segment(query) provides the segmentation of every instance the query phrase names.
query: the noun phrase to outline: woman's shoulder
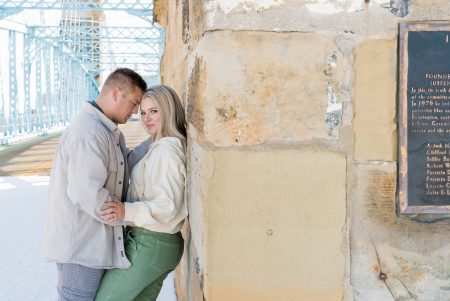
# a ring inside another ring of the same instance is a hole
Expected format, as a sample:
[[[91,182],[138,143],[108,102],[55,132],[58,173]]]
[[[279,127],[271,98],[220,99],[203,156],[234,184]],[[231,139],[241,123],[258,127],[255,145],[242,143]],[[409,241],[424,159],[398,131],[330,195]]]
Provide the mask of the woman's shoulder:
[[[179,138],[175,137],[165,137],[161,138],[152,144],[152,153],[158,154],[164,156],[169,155],[181,157],[184,162],[185,154],[185,148],[182,141]]]
[[[153,143],[155,148],[157,147],[163,149],[167,149],[171,148],[178,149],[182,149],[184,148],[183,143],[180,138],[176,137],[162,137],[157,141]]]

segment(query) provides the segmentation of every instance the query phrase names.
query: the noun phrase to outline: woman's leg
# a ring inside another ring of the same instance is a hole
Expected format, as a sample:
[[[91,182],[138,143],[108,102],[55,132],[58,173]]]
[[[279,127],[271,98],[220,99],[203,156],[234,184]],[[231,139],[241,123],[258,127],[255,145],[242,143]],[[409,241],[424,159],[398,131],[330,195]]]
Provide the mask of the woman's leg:
[[[128,233],[125,247],[127,256],[132,265],[129,269],[113,269],[106,272],[96,296],[96,301],[105,300],[116,300],[120,301],[133,300],[145,289],[154,282],[172,270],[178,263],[180,258],[180,245],[183,249],[183,240],[169,234],[164,234],[152,232],[140,228],[136,228]]]
[[[143,301],[156,300],[161,290],[163,283],[165,279],[171,271],[169,271],[148,285],[134,300],[135,301]]]
[[[124,300],[122,301],[133,300],[142,289],[147,285],[146,280],[148,278],[143,276],[143,269],[147,260],[146,256],[147,256],[146,252],[142,252],[136,241],[128,234],[125,241],[125,252],[132,265],[129,269],[112,269],[106,271],[96,295],[96,300]],[[152,253],[147,251],[149,257]],[[156,250],[156,244],[153,249]]]
[[[147,301],[152,300],[150,301],[156,300],[161,290],[164,281],[168,274],[173,271],[180,261],[182,257],[184,250],[184,242],[182,239],[178,249],[178,255],[174,258],[165,258],[164,262],[174,262],[173,268],[169,270],[164,274],[160,277],[152,282],[145,288],[142,291],[133,301]]]

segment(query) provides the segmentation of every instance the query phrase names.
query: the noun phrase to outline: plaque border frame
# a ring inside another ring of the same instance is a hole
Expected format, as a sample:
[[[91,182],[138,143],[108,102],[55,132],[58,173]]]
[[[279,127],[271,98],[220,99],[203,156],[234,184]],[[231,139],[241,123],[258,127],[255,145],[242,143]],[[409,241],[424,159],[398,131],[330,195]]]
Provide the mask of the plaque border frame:
[[[408,101],[407,96],[408,74],[408,32],[413,31],[450,31],[450,21],[419,21],[417,22],[405,22],[399,23],[399,94],[398,98],[399,118],[399,142],[398,153],[399,157],[398,161],[399,167],[398,179],[399,185],[398,196],[399,214],[404,215],[431,214],[450,214],[450,205],[440,206],[410,206],[408,200],[408,184],[407,180],[408,170],[408,151],[407,146],[408,122],[407,118],[408,114]]]

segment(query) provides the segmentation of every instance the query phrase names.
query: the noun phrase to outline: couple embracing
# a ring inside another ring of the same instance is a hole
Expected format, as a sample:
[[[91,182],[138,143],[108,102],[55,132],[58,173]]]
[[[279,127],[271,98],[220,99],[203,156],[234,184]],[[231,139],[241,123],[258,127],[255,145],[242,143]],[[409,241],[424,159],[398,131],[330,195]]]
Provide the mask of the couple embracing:
[[[108,76],[96,101],[84,103],[82,112],[73,120],[60,139],[54,159],[50,179],[46,230],[44,246],[46,260],[56,262],[58,274],[58,300],[65,301],[108,300],[156,300],[165,278],[177,265],[182,258],[184,243],[180,231],[188,212],[184,196],[186,172],[186,127],[184,109],[175,91],[169,87],[160,85],[149,88],[140,75],[126,67],[116,70]],[[150,137],[131,151],[126,148],[124,137],[117,125],[126,123],[133,113],[137,113],[139,104],[142,123]]]

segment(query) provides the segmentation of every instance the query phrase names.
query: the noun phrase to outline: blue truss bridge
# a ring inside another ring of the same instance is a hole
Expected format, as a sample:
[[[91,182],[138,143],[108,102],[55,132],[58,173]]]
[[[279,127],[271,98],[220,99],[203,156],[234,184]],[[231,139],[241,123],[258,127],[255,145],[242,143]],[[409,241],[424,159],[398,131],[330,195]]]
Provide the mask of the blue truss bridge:
[[[79,112],[82,101],[95,100],[102,82],[111,71],[119,67],[129,67],[143,75],[148,84],[159,83],[159,64],[162,53],[164,36],[163,29],[153,22],[153,0],[0,0],[0,146],[9,144],[62,129],[70,122],[71,118]]]

